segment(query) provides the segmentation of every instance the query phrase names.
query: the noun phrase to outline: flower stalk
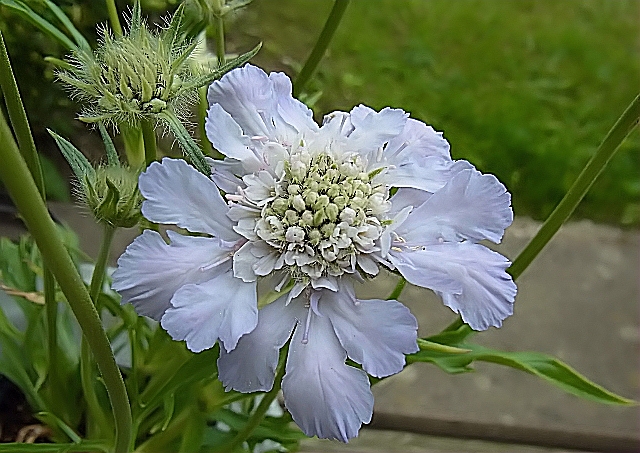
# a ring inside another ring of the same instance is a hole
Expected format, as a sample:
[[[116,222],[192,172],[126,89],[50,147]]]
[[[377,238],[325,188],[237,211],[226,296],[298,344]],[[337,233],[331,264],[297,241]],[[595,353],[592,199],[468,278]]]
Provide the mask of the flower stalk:
[[[129,452],[131,441],[131,429],[132,423],[130,407],[123,380],[116,363],[106,334],[103,329],[98,315],[82,280],[57,232],[56,227],[48,212],[43,200],[25,162],[22,158],[3,114],[0,118],[0,151],[0,177],[23,218],[24,222],[34,238],[43,258],[44,263],[51,269],[73,312],[88,342],[101,373],[110,398],[116,427],[115,452]]]
[[[518,278],[552,238],[562,225],[570,216],[603,170],[615,154],[620,145],[640,120],[640,93],[630,104],[609,132],[602,143],[577,178],[566,194],[530,242],[518,256],[508,270],[514,279]]]
[[[334,5],[329,15],[321,33],[303,67],[293,84],[293,95],[298,97],[315,71],[324,54],[328,47],[349,3],[349,0],[335,0]]]

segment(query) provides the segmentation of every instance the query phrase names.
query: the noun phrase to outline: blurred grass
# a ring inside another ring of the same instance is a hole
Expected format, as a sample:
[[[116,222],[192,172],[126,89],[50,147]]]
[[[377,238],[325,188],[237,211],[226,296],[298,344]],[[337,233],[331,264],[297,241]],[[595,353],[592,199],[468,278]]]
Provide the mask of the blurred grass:
[[[323,94],[313,106],[318,118],[332,110],[347,110],[360,103],[379,109],[388,106],[399,107],[440,130],[451,143],[453,156],[470,160],[483,171],[496,174],[512,192],[515,213],[543,220],[558,202],[620,114],[640,89],[640,0],[576,0],[559,2],[548,0],[378,0],[374,1],[353,0],[321,66],[308,88],[310,96],[320,89]],[[304,62],[333,3],[305,0],[256,0],[229,27],[230,50],[244,48],[260,39],[265,45],[255,61],[267,70],[283,70],[293,77]],[[633,132],[577,210],[575,216],[603,222],[638,226],[640,222],[640,133]]]

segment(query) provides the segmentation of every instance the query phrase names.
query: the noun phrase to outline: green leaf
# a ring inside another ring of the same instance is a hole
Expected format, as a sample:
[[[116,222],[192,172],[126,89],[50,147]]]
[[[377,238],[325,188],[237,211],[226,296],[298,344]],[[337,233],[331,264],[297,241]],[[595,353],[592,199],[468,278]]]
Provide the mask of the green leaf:
[[[456,344],[458,350],[454,352],[447,352],[433,348],[427,349],[422,349],[418,353],[407,356],[407,363],[420,362],[428,362],[433,363],[448,373],[458,373],[472,371],[470,364],[474,361],[482,361],[500,364],[526,372],[539,377],[569,393],[587,399],[601,403],[620,405],[636,405],[635,401],[620,396],[594,383],[560,360],[542,353],[530,352],[510,352],[493,350],[476,344]],[[460,353],[458,349],[468,349],[468,353]]]
[[[158,114],[158,117],[164,122],[175,137],[183,151],[197,170],[208,176],[211,174],[211,169],[205,159],[205,155],[186,129],[182,122],[176,117],[174,113],[166,110]]]
[[[84,181],[85,176],[93,176],[95,170],[87,159],[78,149],[65,139],[49,129],[47,129],[49,133],[54,139],[60,150],[72,169],[75,175],[81,182]]]
[[[99,122],[98,126],[105,148],[107,157],[108,165],[111,166],[118,166],[120,163],[118,155],[113,142],[104,125],[103,122]]]
[[[259,44],[249,51],[227,62],[227,63],[210,73],[197,77],[189,83],[184,83],[179,92],[187,91],[187,92],[209,84],[218,79],[228,72],[244,64],[256,55],[262,46],[262,43]]]
[[[87,51],[91,51],[91,48],[88,42],[84,37],[77,29],[71,21],[66,15],[56,4],[49,0],[46,0],[45,4],[49,9],[72,36],[75,40],[77,45],[79,48]]]
[[[21,1],[13,0],[0,0],[0,5],[3,5],[11,9],[17,13],[45,33],[69,50],[73,50],[78,47],[61,31],[55,26],[32,10],[31,8]]]

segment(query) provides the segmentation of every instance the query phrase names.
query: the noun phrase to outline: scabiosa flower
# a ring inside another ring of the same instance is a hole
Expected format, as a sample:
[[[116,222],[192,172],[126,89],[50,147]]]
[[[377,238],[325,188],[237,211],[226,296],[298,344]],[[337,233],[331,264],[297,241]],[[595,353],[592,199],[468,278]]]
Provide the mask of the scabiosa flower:
[[[494,176],[482,174],[466,161],[452,161],[447,141],[426,124],[410,118],[401,110],[386,108],[379,112],[363,106],[328,115],[320,128],[313,120],[310,110],[291,96],[291,81],[282,73],[267,74],[251,65],[232,71],[209,87],[207,134],[213,145],[227,157],[222,161],[211,161],[212,176],[203,175],[181,160],[166,159],[152,164],[140,177],[139,186],[145,199],[141,212],[152,222],[171,224],[208,236],[186,236],[169,231],[169,244],[155,231],[146,231],[128,247],[114,276],[114,288],[142,314],[156,318],[175,340],[185,340],[192,351],[202,351],[220,340],[219,377],[226,388],[244,392],[271,390],[280,349],[290,340],[282,388],[286,407],[305,434],[345,441],[356,435],[362,423],[370,422],[373,400],[366,373],[380,378],[399,372],[405,364],[404,354],[416,352],[417,321],[405,306],[395,300],[358,300],[352,283],[375,277],[381,265],[404,276],[411,283],[432,289],[476,331],[499,325],[512,311],[516,287],[505,270],[509,260],[477,243],[484,238],[498,243],[512,219],[509,193]],[[258,310],[257,282],[261,279],[283,295]],[[362,369],[345,364],[347,357],[361,365]]]

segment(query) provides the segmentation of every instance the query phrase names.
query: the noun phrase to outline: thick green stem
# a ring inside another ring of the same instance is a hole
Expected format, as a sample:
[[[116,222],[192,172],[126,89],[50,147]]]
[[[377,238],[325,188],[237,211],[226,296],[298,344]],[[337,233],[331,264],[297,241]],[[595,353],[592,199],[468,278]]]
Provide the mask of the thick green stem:
[[[105,222],[103,230],[103,237],[101,247],[95,265],[90,285],[90,296],[95,305],[97,304],[97,300],[101,290],[104,279],[105,270],[107,266],[112,241],[115,234],[116,227],[106,223]]]
[[[116,37],[121,37],[123,34],[123,30],[120,22],[118,13],[117,8],[115,4],[115,0],[106,0],[106,4],[107,8],[109,21],[112,29]]]
[[[148,119],[142,121],[141,125],[144,147],[145,163],[147,167],[153,162],[157,160],[157,139],[155,131],[155,122]]]
[[[139,126],[131,126],[123,123],[119,125],[120,130],[123,140],[124,148],[128,164],[133,168],[142,168],[145,162],[145,155],[143,135]]]
[[[73,312],[90,346],[91,350],[101,372],[111,403],[116,426],[116,435],[115,452],[126,452],[130,449],[132,419],[126,390],[107,337],[102,327],[101,322],[84,284],[59,235],[26,164],[22,158],[3,115],[0,116],[0,176],[10,195],[22,216],[23,220],[39,247],[45,265],[51,269]]]
[[[335,0],[334,5],[329,15],[322,31],[312,51],[300,72],[294,82],[293,87],[293,95],[298,96],[302,91],[309,80],[315,71],[327,48],[340,22],[349,3],[349,0]]]
[[[518,256],[508,270],[514,279],[518,278],[535,258],[573,212],[603,170],[614,155],[619,146],[630,132],[640,119],[640,94],[631,103],[611,129],[600,146],[579,175],[577,179],[534,237]]]
[[[245,425],[230,442],[220,447],[217,451],[223,451],[227,452],[235,451],[244,441],[248,439],[251,434],[262,421],[268,409],[280,390],[282,381],[285,371],[286,358],[288,350],[286,345],[280,352],[280,356],[278,368],[275,377],[273,387],[270,391],[266,393],[253,413],[247,421]]]

